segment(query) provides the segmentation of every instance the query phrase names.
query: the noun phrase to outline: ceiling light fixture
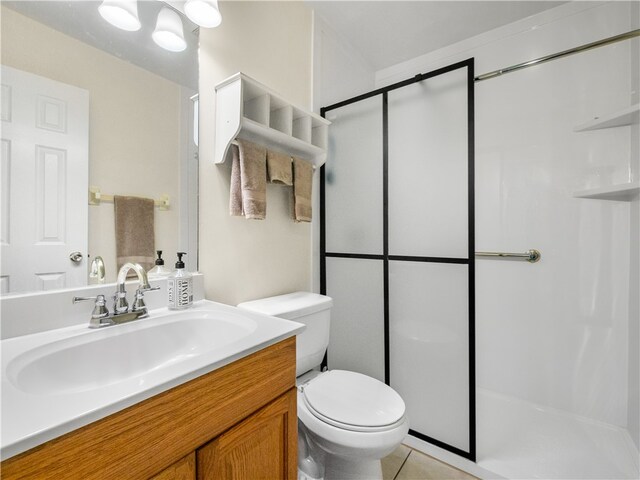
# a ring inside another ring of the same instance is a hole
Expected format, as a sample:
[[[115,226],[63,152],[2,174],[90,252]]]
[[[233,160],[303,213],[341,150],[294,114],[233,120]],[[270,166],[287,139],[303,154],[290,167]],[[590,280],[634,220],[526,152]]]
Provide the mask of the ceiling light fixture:
[[[193,22],[201,27],[210,28],[216,27],[220,25],[222,18],[218,6],[217,0],[187,0],[184,6],[184,10],[188,18]]]
[[[185,50],[187,45],[184,38],[182,21],[176,12],[167,7],[163,7],[159,13],[157,19],[156,27],[152,35],[154,42],[161,47],[169,51],[178,52]]]
[[[104,0],[98,9],[100,14],[106,21],[120,29],[128,31],[137,31],[142,27],[138,17],[137,4],[136,0]]]

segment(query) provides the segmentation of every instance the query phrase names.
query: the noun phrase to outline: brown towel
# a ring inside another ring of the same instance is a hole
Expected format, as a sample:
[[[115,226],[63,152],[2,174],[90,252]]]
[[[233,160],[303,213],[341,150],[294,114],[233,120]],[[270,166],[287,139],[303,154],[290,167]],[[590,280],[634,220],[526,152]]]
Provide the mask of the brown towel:
[[[264,219],[266,215],[266,148],[256,144],[243,140],[238,140],[239,146],[239,157],[241,188],[242,202],[242,210],[245,217],[249,219]]]
[[[232,149],[233,161],[231,171],[230,196],[230,203],[229,207],[231,216],[245,216],[242,207],[242,191],[241,182],[240,163],[238,146],[232,145]]]
[[[154,200],[150,199],[128,196],[114,196],[116,248],[117,265],[118,269],[127,262],[138,263],[147,271],[154,265],[155,242],[154,233]]]
[[[267,170],[269,183],[290,186],[293,184],[292,171],[292,165],[291,156],[277,152],[271,151],[267,151]]]
[[[312,192],[313,166],[310,162],[293,157],[294,183],[294,218],[296,222],[311,222],[312,218],[312,204],[311,206]]]

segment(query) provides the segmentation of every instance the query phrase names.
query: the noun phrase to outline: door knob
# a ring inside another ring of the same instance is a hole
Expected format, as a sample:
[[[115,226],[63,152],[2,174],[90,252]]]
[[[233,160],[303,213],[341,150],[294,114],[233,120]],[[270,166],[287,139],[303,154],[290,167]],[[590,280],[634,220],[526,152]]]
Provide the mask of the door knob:
[[[72,262],[76,263],[80,263],[81,262],[83,258],[83,254],[81,252],[77,251],[76,252],[72,252],[69,256],[69,258]]]

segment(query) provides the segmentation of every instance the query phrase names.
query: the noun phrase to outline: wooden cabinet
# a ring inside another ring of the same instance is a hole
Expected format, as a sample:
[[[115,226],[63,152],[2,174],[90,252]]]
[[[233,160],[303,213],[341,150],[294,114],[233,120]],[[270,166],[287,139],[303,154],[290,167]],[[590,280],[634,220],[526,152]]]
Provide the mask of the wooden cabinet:
[[[153,476],[150,480],[194,480],[196,477],[196,453],[193,452],[175,463],[171,465],[158,474]]]
[[[203,447],[197,450],[197,480],[223,479],[234,480],[266,480],[296,478],[297,472],[296,454],[292,455],[290,448],[296,444],[297,428],[296,401],[296,390],[293,389]]]
[[[292,337],[100,420],[3,461],[0,465],[3,479],[88,479],[113,480],[134,479],[179,480],[196,478],[215,478],[205,472],[215,472],[216,479],[297,478],[297,421],[295,375],[295,337]]]

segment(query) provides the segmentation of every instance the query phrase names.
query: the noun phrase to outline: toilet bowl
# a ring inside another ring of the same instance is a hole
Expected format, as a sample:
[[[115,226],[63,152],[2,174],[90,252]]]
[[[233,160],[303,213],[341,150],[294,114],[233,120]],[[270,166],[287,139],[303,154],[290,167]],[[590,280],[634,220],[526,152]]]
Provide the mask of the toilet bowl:
[[[242,303],[238,307],[257,312],[289,319],[304,323],[307,327],[297,338],[296,369],[298,394],[297,403],[299,426],[298,453],[299,480],[315,479],[368,480],[382,479],[380,459],[393,451],[401,442],[408,432],[409,426],[405,413],[405,405],[400,395],[390,387],[376,379],[359,373],[341,370],[318,371],[329,341],[330,309],[333,301],[327,296],[304,292],[290,294]]]

